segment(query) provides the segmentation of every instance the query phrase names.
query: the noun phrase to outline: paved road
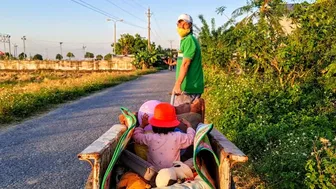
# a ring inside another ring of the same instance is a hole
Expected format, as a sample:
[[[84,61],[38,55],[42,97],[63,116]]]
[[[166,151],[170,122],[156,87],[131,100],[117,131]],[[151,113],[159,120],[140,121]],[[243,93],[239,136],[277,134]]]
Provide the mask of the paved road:
[[[174,80],[174,72],[162,71],[161,72],[140,77],[139,79],[127,82],[71,103],[65,104],[55,110],[33,119],[24,122],[20,124],[0,129],[0,188],[48,188],[46,189],[55,188],[59,189],[68,188],[83,188],[89,173],[90,167],[88,163],[77,160],[77,154],[90,144],[111,127],[113,124],[118,122],[119,107],[124,106],[135,112],[141,105],[144,101],[155,99],[169,102],[170,98],[168,92],[172,89]]]

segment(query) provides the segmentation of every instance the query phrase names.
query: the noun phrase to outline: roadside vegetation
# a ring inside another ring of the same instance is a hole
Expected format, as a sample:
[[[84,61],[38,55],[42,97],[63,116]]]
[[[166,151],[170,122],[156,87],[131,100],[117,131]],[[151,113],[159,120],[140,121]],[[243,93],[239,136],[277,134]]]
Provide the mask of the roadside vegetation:
[[[207,113],[206,118],[208,122],[213,122],[219,130],[239,147],[249,158],[249,162],[237,168],[233,173],[237,188],[335,188],[336,184],[336,51],[335,39],[336,33],[336,13],[335,0],[317,1],[313,3],[303,3],[288,5],[282,1],[258,1],[249,1],[247,5],[233,12],[232,18],[226,23],[217,27],[214,18],[209,25],[203,16],[199,16],[203,26],[195,28],[202,47],[203,59],[205,68],[206,88],[205,97],[207,104]],[[285,18],[289,19],[294,30],[286,34],[280,21]],[[246,15],[250,15],[236,23],[236,18]],[[219,7],[217,12],[222,14],[226,7]]]
[[[69,100],[73,100],[99,90],[119,84],[136,78],[142,75],[155,72],[158,70],[153,68],[154,69],[139,70],[128,72],[82,72],[48,71],[18,72],[0,71],[0,124],[11,123],[9,122],[21,120],[42,110],[52,107],[57,104],[65,102]]]

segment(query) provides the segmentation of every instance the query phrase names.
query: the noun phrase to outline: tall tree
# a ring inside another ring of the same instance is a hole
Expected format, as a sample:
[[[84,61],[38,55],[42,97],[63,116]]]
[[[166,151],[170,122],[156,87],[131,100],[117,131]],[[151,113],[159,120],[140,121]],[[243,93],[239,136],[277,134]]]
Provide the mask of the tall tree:
[[[146,39],[138,34],[133,35],[135,36],[128,34],[122,34],[121,37],[116,44],[115,47],[116,54],[124,54],[122,55],[134,54],[139,51],[143,51],[147,49],[147,39]],[[151,44],[151,48],[155,50],[156,46],[154,42]]]
[[[64,57],[60,54],[57,54],[55,58],[57,59],[55,60],[62,60],[63,58]]]
[[[99,54],[99,55],[96,56],[97,61],[98,60],[102,60],[103,58],[103,56]]]
[[[22,54],[21,52],[18,56],[20,61],[21,60],[22,60],[28,57],[27,56],[23,51]]]
[[[94,54],[90,52],[86,52],[85,56],[83,57],[88,58],[94,59],[92,58],[94,58]]]
[[[104,60],[108,61],[111,60],[112,56],[112,55],[113,54],[109,53],[104,56]]]
[[[116,54],[124,54],[122,55],[132,54],[133,50],[132,48],[133,48],[135,40],[134,41],[134,36],[133,36],[129,34],[122,34],[120,38],[115,46],[116,49],[115,50]]]
[[[71,59],[71,58],[75,57],[73,53],[72,52],[68,52],[67,55],[67,56],[69,59],[70,61]]]
[[[148,44],[148,40],[143,37],[142,38],[139,34],[135,34],[135,38],[134,49],[135,53],[137,51],[139,51],[147,49]]]
[[[33,56],[33,60],[43,60],[43,59],[42,55],[38,54],[37,54]]]

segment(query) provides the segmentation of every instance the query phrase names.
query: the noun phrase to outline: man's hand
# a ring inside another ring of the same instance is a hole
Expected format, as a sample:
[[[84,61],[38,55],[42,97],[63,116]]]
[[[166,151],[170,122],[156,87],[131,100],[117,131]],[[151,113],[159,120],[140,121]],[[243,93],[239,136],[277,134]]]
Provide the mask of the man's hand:
[[[145,113],[142,117],[141,120],[142,118],[142,124],[139,126],[142,128],[146,127],[149,123],[148,117],[149,118],[148,114]]]
[[[172,61],[172,63],[168,65],[172,65],[171,66],[178,64],[177,63],[176,61]]]
[[[176,83],[173,89],[173,93],[177,95],[180,95],[182,93],[181,89],[181,85],[177,84]]]

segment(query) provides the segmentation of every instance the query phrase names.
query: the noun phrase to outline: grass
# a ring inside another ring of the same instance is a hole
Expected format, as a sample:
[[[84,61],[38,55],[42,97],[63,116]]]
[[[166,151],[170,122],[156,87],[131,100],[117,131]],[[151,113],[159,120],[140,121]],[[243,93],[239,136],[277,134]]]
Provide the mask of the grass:
[[[156,72],[156,69],[148,69],[150,70],[128,72],[124,73],[118,72],[71,72],[49,71],[21,72],[0,72],[0,124],[7,124],[15,121],[19,121],[53,106],[70,100],[73,100],[99,90],[116,85],[129,80],[135,79],[142,75]]]

